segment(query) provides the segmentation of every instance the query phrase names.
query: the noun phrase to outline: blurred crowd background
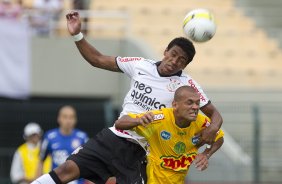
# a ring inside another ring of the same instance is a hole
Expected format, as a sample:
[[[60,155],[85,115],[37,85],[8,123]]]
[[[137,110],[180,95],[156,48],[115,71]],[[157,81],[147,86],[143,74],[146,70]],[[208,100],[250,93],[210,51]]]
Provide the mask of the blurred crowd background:
[[[25,127],[30,122],[36,122],[40,127],[39,138],[48,130],[59,126],[57,118],[59,109],[65,105],[71,105],[76,109],[77,123],[76,127],[85,132],[91,137],[104,127],[111,126],[118,116],[129,81],[124,75],[96,69],[87,64],[80,55],[67,31],[65,14],[74,9],[79,10],[83,23],[83,31],[89,41],[105,54],[116,56],[138,56],[157,60],[162,58],[163,52],[170,40],[183,35],[182,22],[186,13],[195,8],[207,8],[214,13],[217,23],[217,32],[213,39],[208,42],[200,44],[195,43],[197,54],[192,63],[186,68],[186,72],[198,82],[223,115],[224,121],[223,128],[226,132],[225,143],[221,150],[211,160],[210,168],[202,173],[192,169],[187,179],[187,183],[282,183],[282,163],[282,127],[280,121],[282,117],[282,20],[282,0],[176,0],[172,1],[166,0],[62,0],[0,0],[0,183],[11,183],[13,179],[11,165],[19,146],[27,141]]]

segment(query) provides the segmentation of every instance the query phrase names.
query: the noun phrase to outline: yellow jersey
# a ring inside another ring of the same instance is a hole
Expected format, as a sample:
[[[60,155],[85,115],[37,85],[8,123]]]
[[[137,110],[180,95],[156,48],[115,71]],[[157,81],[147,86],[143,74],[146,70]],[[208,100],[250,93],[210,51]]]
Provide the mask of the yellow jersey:
[[[190,166],[197,154],[198,150],[195,144],[196,144],[194,135],[196,134],[206,127],[210,125],[210,119],[203,115],[199,114],[195,122],[191,122],[189,127],[184,128],[180,128],[175,124],[175,120],[172,108],[162,108],[164,109],[151,111],[154,113],[154,121],[150,123],[147,127],[138,126],[133,129],[135,131],[140,135],[145,137],[148,142],[148,153],[147,158],[148,162],[147,167],[147,175],[149,184],[160,184],[164,183],[169,184],[179,184],[184,182]],[[215,141],[222,137],[223,137],[224,133],[221,129],[218,133]],[[141,114],[130,114],[128,115],[134,118],[141,116]]]
[[[38,166],[40,159],[39,155],[40,147],[39,145],[33,148],[29,148],[26,142],[18,148],[18,151],[20,155],[22,161],[22,165],[24,170],[26,180],[27,179],[35,179],[37,171]],[[43,167],[43,173],[48,173],[51,169],[51,158],[49,155],[45,161],[44,160]]]

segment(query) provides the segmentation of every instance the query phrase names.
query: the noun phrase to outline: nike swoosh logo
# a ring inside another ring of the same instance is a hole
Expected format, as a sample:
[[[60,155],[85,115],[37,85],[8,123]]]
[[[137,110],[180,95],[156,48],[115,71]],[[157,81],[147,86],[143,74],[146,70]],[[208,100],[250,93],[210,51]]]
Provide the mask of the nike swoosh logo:
[[[137,73],[140,75],[146,75],[146,74],[139,72]]]

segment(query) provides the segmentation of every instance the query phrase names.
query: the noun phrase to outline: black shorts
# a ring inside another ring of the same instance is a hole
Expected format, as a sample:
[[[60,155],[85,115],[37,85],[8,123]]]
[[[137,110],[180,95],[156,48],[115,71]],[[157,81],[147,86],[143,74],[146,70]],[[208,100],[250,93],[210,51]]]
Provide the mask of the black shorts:
[[[118,184],[140,184],[144,182],[141,176],[141,162],[144,158],[145,152],[141,146],[129,141],[124,138],[119,137],[115,135],[112,131],[107,128],[99,132],[95,137],[91,139],[71,155],[69,156],[68,160],[72,160],[78,165],[80,172],[80,177],[87,179],[96,183],[96,184],[105,183],[110,176],[115,176]]]

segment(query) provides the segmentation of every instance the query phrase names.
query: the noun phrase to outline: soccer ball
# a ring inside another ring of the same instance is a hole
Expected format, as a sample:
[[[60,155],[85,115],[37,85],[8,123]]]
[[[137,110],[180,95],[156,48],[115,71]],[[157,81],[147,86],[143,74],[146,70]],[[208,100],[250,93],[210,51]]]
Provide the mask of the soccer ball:
[[[186,36],[192,40],[196,42],[205,42],[211,39],[214,35],[216,31],[216,25],[213,14],[209,11],[205,9],[197,9],[190,11],[185,17],[183,21],[183,29]]]

